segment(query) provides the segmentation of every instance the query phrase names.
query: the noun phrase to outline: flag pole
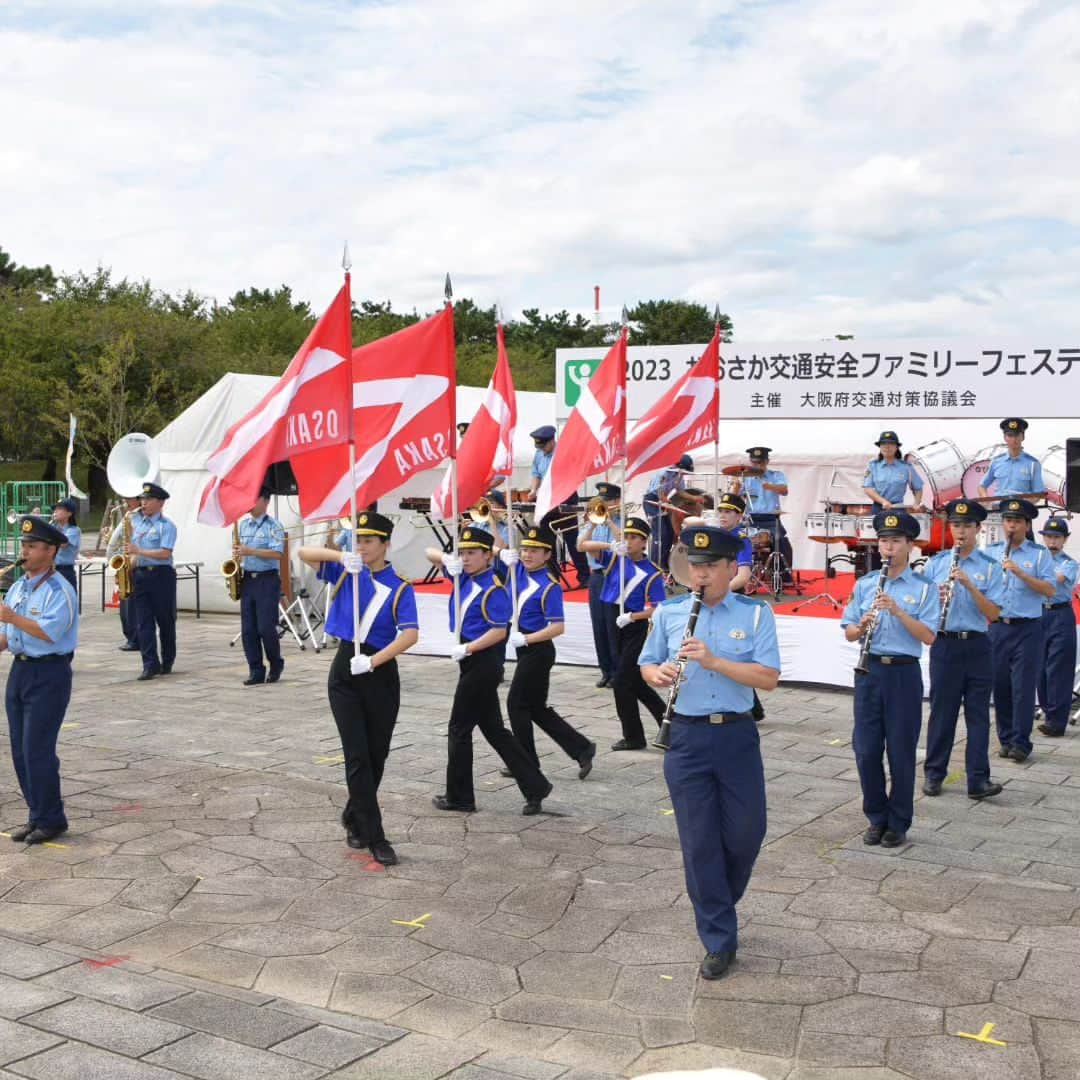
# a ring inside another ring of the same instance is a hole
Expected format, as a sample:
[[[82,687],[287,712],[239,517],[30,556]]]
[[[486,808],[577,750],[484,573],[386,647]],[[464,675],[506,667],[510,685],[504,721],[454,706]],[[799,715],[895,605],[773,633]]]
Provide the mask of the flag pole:
[[[509,470],[505,479],[505,493],[507,510],[506,521],[508,547],[512,550],[518,550],[517,531],[513,518],[512,486],[513,462],[513,449],[512,441],[509,450],[510,457]],[[509,569],[512,610],[510,632],[511,636],[518,631],[518,578],[516,565],[511,565]],[[505,342],[503,338],[503,326],[501,305],[497,308],[497,344],[496,369],[499,361],[499,343],[505,350]],[[498,533],[498,520],[494,520],[493,532],[497,539]]]
[[[628,411],[628,402],[625,397],[626,389],[626,371],[625,364],[620,375],[620,379],[624,395],[623,408],[622,436],[623,450],[620,466],[620,485],[623,507],[626,507],[626,423]],[[619,603],[619,613],[620,619],[624,613],[625,597],[626,556],[619,556],[620,576]],[[622,310],[622,324],[619,335],[624,335],[628,333],[628,324],[629,314],[625,305]],[[624,512],[621,534],[625,538],[626,517]]]
[[[452,537],[452,555],[456,558],[459,554],[459,511],[457,459],[456,377],[455,371],[455,391],[451,398],[450,456],[451,478],[451,505],[453,526]],[[455,624],[454,628],[455,644],[460,645],[462,637],[460,574],[454,574],[452,578],[454,600]],[[450,276],[447,272],[444,285],[445,306],[452,306],[452,286]]]
[[[350,524],[351,544],[353,557],[358,555],[356,480],[355,468],[356,462],[354,404],[352,400],[352,389],[353,381],[350,377],[349,384],[350,399],[347,404],[347,413],[349,420]],[[360,617],[359,604],[359,584],[354,574],[351,582],[354,659],[359,655]],[[344,247],[342,262],[345,278],[346,299],[349,312],[349,337],[350,351],[352,342],[351,317],[351,261],[347,241]]]
[[[714,508],[719,506],[720,496],[719,435],[719,366],[715,382],[716,390],[716,407],[714,445]],[[717,343],[719,348],[720,322],[720,313],[718,303],[714,309],[714,335],[717,339]]]

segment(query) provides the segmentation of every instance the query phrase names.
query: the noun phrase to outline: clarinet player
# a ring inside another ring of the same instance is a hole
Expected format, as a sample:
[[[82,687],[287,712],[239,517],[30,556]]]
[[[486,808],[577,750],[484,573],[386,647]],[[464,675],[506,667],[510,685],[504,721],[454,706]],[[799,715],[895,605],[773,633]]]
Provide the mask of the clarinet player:
[[[753,690],[774,690],[781,670],[775,623],[771,608],[729,591],[743,538],[713,525],[684,528],[679,539],[687,546],[693,588],[701,597],[694,634],[686,635],[690,612],[698,597],[687,595],[661,603],[639,659],[642,676],[650,686],[678,694],[671,716],[670,747],[664,759],[664,772],[677,824],[688,893],[693,906],[699,936],[706,951],[699,973],[708,981],[724,976],[737,951],[737,905],[746,888],[766,831],[765,783],[759,736],[752,714]],[[674,689],[680,658],[686,661],[683,683]]]
[[[939,796],[947,773],[960,709],[963,704],[966,731],[965,764],[968,798],[979,800],[1000,794],[1003,786],[990,780],[989,749],[990,702],[993,679],[993,663],[988,628],[999,616],[1004,593],[1001,566],[976,546],[981,524],[988,512],[980,503],[959,498],[948,503],[945,510],[955,543],[951,551],[941,551],[927,562],[924,573],[938,585],[942,609],[937,635],[930,651],[930,714],[928,725],[923,791],[929,797]]]

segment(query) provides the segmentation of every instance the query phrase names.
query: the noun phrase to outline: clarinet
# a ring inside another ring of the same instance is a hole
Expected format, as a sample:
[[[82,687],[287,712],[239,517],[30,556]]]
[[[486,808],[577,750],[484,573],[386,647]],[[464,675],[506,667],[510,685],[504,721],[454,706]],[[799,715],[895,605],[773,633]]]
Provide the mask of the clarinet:
[[[865,674],[869,673],[869,659],[872,640],[880,615],[880,609],[874,609],[871,623],[864,636],[858,660],[854,669],[856,673]],[[880,570],[877,587],[873,600],[875,601],[884,593],[890,562],[890,558],[883,558],[881,572]]]
[[[938,635],[945,630],[949,612],[955,591],[955,575],[960,559],[960,550],[958,544],[954,544],[946,586],[945,597],[941,607],[941,612],[937,631]]]
[[[651,745],[665,751],[670,748],[671,736],[671,720],[685,669],[688,661],[680,657],[676,661],[677,672],[669,692],[658,735]],[[694,592],[689,616],[681,644],[693,637],[703,598],[703,591],[699,590]]]

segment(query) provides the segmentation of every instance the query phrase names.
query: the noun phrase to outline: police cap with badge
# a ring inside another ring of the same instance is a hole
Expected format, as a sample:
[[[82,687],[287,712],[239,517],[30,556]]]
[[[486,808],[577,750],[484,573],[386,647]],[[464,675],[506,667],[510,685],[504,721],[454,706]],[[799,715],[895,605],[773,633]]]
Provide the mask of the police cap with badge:
[[[543,425],[530,433],[530,436],[538,447],[554,439],[556,435],[556,430],[554,426],[550,425]]]
[[[771,448],[763,446],[748,447],[746,451],[752,461],[757,462],[761,462],[768,461],[771,452]]]
[[[683,454],[677,463],[676,467],[681,470],[687,472],[694,472],[694,462],[692,458],[689,454]]]
[[[946,504],[945,513],[949,524],[979,524],[984,521],[988,514],[987,509],[979,503],[965,499],[954,499]]]
[[[746,502],[744,497],[735,493],[725,493],[720,496],[720,500],[716,507],[717,510],[724,510],[733,511],[741,514],[745,512],[746,506]]]
[[[1056,516],[1050,518],[1045,522],[1040,530],[1040,535],[1068,537],[1070,534],[1069,526],[1065,518],[1060,516]]]
[[[681,543],[686,547],[688,561],[692,564],[699,564],[715,562],[722,559],[736,559],[744,544],[744,539],[733,532],[712,525],[695,525],[683,529],[679,537]]]
[[[143,484],[139,498],[151,498],[164,501],[170,497],[168,492],[162,487],[155,483],[148,482]]]
[[[895,444],[898,448],[901,444],[895,431],[888,430],[882,432],[875,444],[880,447],[883,443],[888,443]]]
[[[1032,522],[1038,515],[1038,510],[1034,504],[1028,500],[1019,498],[1003,498],[997,505],[996,509],[1003,517],[1020,518]]]
[[[459,549],[481,549],[492,552],[494,544],[494,538],[492,534],[482,529],[469,527],[462,531],[458,545]]]
[[[543,548],[550,550],[554,549],[556,541],[554,533],[549,527],[542,525],[530,527],[520,542],[522,547]]]
[[[357,516],[357,526],[355,531],[357,536],[375,536],[388,541],[393,530],[393,522],[383,515],[373,512],[363,512]]]
[[[872,523],[878,538],[887,537],[905,537],[913,541],[920,535],[920,524],[913,516],[905,512],[889,510],[875,514]]]
[[[39,540],[59,548],[68,542],[66,535],[43,519],[33,515],[21,517],[20,524],[20,540],[25,541]]]
[[[53,505],[53,509],[63,508],[73,515],[78,514],[79,506],[76,499],[68,497],[57,502]]]
[[[1007,417],[1000,422],[1000,429],[1007,434],[1017,434],[1026,432],[1029,426],[1028,421],[1019,417]]]
[[[606,500],[612,500],[621,498],[621,487],[616,484],[604,481],[596,484],[596,489],[598,496]]]

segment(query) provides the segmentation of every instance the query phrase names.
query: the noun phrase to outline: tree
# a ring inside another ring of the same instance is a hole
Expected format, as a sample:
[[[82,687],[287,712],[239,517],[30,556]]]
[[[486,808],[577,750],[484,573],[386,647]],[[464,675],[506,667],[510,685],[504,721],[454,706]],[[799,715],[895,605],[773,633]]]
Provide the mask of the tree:
[[[0,248],[0,286],[20,290],[35,288],[44,291],[51,289],[55,284],[55,277],[50,265],[33,268],[18,266],[7,252]]]
[[[714,314],[702,304],[673,300],[639,302],[629,313],[631,328],[629,345],[693,344],[708,342],[712,337],[716,321]],[[721,330],[721,340],[731,341],[732,322],[728,316],[721,314],[719,318]]]

